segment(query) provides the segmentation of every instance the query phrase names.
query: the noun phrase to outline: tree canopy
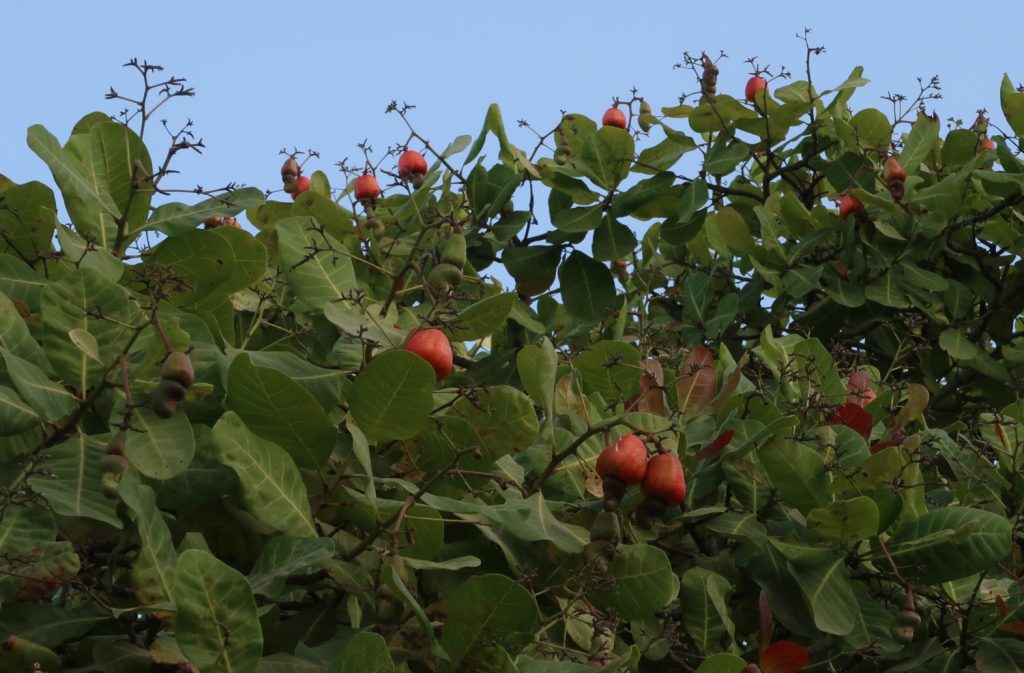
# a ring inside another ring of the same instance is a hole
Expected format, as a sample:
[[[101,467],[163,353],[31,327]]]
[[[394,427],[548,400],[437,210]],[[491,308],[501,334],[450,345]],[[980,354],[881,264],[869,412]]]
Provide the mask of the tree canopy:
[[[435,145],[404,103],[389,106],[410,128],[385,151],[314,172],[316,153],[285,152],[279,186],[176,189],[175,157],[203,147],[186,124],[157,152],[152,114],[167,100],[192,95],[184,80],[134,60],[147,96],[120,117],[91,112],[62,141],[41,125],[28,128],[27,143],[52,172],[54,186],[0,180],[0,671],[300,673],[359,671],[573,673],[588,671],[769,671],[1020,671],[1024,661],[1024,323],[1024,93],[1005,75],[1000,88],[1004,129],[982,112],[969,128],[931,112],[935,81],[884,109],[853,107],[862,69],[825,88],[814,80],[808,72],[794,82],[757,71],[742,96],[717,90],[718,64],[705,55],[685,60],[698,91],[662,106],[633,92],[604,111],[565,114],[527,149],[512,144],[497,103],[487,110],[480,133]]]

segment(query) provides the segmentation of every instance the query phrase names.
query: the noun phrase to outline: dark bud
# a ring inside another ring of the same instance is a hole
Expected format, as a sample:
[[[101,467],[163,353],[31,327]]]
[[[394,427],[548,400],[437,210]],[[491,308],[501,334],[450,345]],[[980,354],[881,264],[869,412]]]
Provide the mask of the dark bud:
[[[627,484],[616,476],[609,474],[603,478],[603,498],[605,510],[610,512],[618,509],[626,492]]]
[[[660,498],[652,496],[647,496],[640,504],[635,513],[638,524],[645,529],[650,529],[658,519],[662,517],[667,509],[666,503]]]
[[[179,403],[184,400],[187,393],[186,389],[182,384],[177,381],[169,379],[163,379],[152,392],[148,401],[149,408],[158,416],[162,418],[169,418],[175,411]]]

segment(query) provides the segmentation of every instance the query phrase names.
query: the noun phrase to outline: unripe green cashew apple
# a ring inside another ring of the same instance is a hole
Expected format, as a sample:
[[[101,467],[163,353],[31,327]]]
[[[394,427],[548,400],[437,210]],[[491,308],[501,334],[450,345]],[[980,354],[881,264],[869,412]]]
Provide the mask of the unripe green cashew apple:
[[[186,388],[191,387],[195,381],[195,373],[194,366],[191,359],[186,353],[176,351],[169,354],[163,363],[160,374],[162,379],[168,379],[176,381]]]

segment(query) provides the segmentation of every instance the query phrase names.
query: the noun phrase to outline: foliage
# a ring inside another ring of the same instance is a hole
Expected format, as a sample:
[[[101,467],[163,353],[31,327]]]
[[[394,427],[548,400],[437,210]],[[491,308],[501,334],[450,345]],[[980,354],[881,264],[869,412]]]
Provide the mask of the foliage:
[[[229,184],[190,206],[169,200],[174,154],[201,148],[187,127],[173,134],[165,160],[154,161],[144,140],[153,100],[121,119],[87,114],[63,143],[39,125],[28,129],[28,143],[50,169],[70,222],[61,222],[51,187],[0,178],[0,601],[0,670],[139,671],[477,671],[574,673],[589,670],[737,672],[750,661],[769,671],[1020,671],[1024,657],[1024,412],[1020,383],[1024,368],[1024,160],[1024,96],[1005,78],[1001,102],[1011,130],[994,133],[983,113],[970,129],[924,113],[933,85],[891,112],[849,108],[862,70],[829,89],[775,79],[749,103],[716,90],[717,65],[705,57],[686,61],[702,91],[657,113],[637,95],[622,101],[632,132],[569,113],[528,152],[511,144],[498,106],[488,109],[481,133],[437,148],[417,132],[374,164],[384,195],[358,204],[351,196],[352,167],[344,162],[340,186],[318,170],[294,201]],[[632,515],[643,497],[634,486],[609,520],[594,462],[604,445],[630,432],[654,452],[676,452],[686,468],[686,500],[643,528]],[[453,342],[455,370],[444,380],[402,344],[412,329],[440,327]],[[158,68],[133,61],[152,96],[191,95],[179,78],[156,82]],[[408,145],[423,150],[431,168],[404,181],[390,168]],[[865,206],[842,222],[832,204],[847,194]],[[189,353],[196,381],[177,366],[161,369],[170,352]],[[907,177],[883,183],[882,167],[894,151]],[[243,212],[257,233],[225,225]],[[283,175],[295,190],[295,161]],[[409,107],[389,108],[409,122]]]

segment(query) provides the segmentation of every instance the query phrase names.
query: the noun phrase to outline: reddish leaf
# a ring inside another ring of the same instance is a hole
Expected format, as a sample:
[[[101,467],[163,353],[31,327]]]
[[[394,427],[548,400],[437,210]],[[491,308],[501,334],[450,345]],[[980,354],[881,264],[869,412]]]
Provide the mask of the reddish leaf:
[[[1009,614],[1009,609],[1002,597],[997,595],[995,598],[995,601],[997,613],[1000,619],[1005,619]]]
[[[1016,621],[1012,622],[1003,623],[999,628],[1005,631],[1019,635],[1024,635],[1024,621]]]
[[[891,440],[886,440],[877,443],[870,447],[871,454],[875,454],[889,447],[899,445],[899,442]]]
[[[735,434],[735,430],[729,429],[724,431],[719,435],[714,440],[707,444],[698,452],[697,457],[700,459],[708,459],[713,458],[719,454],[729,443]]]
[[[663,388],[664,378],[662,367],[659,361],[654,358],[647,358],[640,363],[641,370],[640,385],[642,391],[637,400],[636,409],[641,412],[657,414],[663,416],[667,415],[665,401],[665,396]]]
[[[863,407],[872,402],[876,398],[876,394],[872,388],[870,378],[867,372],[861,371],[855,371],[851,375],[847,384],[846,391],[846,403],[853,404]]]
[[[873,424],[873,417],[858,404],[846,403],[837,407],[833,416],[829,421],[829,424],[837,424],[844,425],[853,429],[863,436],[866,440],[869,438]]]
[[[761,653],[761,668],[766,673],[795,673],[808,664],[809,654],[806,648],[790,640],[781,640],[773,643]]]
[[[676,382],[679,408],[685,416],[691,417],[703,411],[714,398],[717,387],[717,376],[711,351],[704,347],[697,347],[692,350],[684,363],[679,369],[679,376]]]
[[[759,629],[758,634],[759,646],[763,651],[768,648],[774,628],[772,611],[768,599],[767,591],[761,590],[759,597]]]

